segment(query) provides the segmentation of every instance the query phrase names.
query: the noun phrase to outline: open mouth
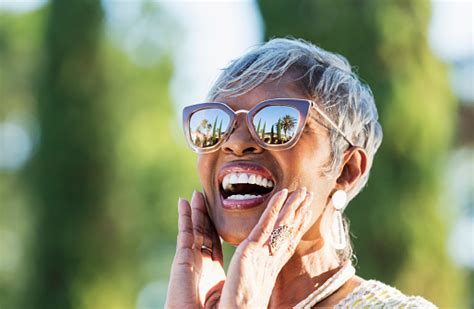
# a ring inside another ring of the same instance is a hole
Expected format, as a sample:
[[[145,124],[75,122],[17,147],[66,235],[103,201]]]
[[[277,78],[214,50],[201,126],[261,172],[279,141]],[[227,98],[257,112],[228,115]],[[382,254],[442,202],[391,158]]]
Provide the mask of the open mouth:
[[[235,163],[222,168],[219,179],[219,189],[221,194],[222,204],[223,207],[229,209],[246,209],[255,207],[263,203],[264,201],[273,190],[275,186],[275,181],[268,170],[254,163]]]

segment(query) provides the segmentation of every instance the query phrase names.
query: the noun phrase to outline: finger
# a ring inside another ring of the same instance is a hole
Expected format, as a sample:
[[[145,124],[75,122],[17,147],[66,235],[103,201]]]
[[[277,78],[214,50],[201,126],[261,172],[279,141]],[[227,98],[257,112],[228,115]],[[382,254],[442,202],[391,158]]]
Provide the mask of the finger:
[[[295,218],[303,218],[308,210],[310,210],[311,205],[314,199],[314,195],[313,192],[307,192],[304,200],[296,210],[295,213]]]
[[[304,186],[290,195],[282,209],[277,220],[275,227],[285,224],[290,226],[293,225],[293,219],[294,221],[296,211],[302,206],[306,198],[307,194],[307,190]]]
[[[212,235],[212,244],[213,260],[218,261],[223,267],[224,263],[222,248],[222,243],[217,231],[214,226],[215,225],[212,225],[213,231],[211,235]]]
[[[291,255],[293,254],[301,239],[311,226],[312,214],[310,207],[313,200],[313,195],[310,191],[306,196],[306,197],[302,204],[298,209],[295,215],[293,229],[293,234],[290,239],[292,239],[287,247],[287,252]]]
[[[295,233],[293,237],[294,241],[294,249],[290,251],[292,252],[291,253],[296,249],[297,244],[301,241],[301,239],[311,226],[312,221],[312,211],[308,209],[306,211],[305,209],[301,215],[301,223],[299,227]]]
[[[206,201],[203,206],[204,206],[202,210],[204,214],[204,226],[205,230],[204,237],[204,245],[212,250],[212,260],[217,261],[223,266],[224,263],[223,258],[222,246],[222,242],[216,229],[215,226],[210,217],[206,205]],[[205,202],[205,197],[202,193],[198,193],[201,194]]]
[[[208,248],[212,249],[214,241],[214,234],[215,232],[217,236],[214,225],[209,215],[208,211],[207,204],[204,194],[200,192],[197,193],[202,197],[202,198],[204,202],[201,204],[202,208],[200,210],[202,211],[203,217],[203,223],[204,231],[203,236],[204,236],[203,240],[203,244]],[[218,236],[217,237],[219,240]]]
[[[267,207],[261,216],[258,223],[254,228],[249,236],[249,239],[258,243],[261,244],[265,243],[274,227],[274,224],[283,205],[285,201],[288,196],[288,189],[283,189],[272,197],[267,206]]]
[[[178,229],[177,246],[177,250],[184,249],[182,248],[187,248],[191,249],[194,243],[193,228],[190,205],[187,200],[180,198],[178,202]]]
[[[286,227],[287,231],[280,231],[279,235],[287,235],[285,236],[279,236],[283,239],[274,242],[272,246],[270,238],[269,243],[271,254],[274,255],[278,254],[281,258],[281,254],[282,254],[291,256],[298,245],[300,240],[296,235],[298,234],[303,223],[304,223],[303,218],[305,213],[312,201],[314,195],[310,192],[306,192],[305,187],[292,194],[285,204],[274,228],[281,227]]]
[[[201,192],[194,191],[191,203],[192,217],[193,228],[194,238],[194,247],[200,250],[203,245],[212,250],[212,239],[210,233],[210,221],[207,214],[204,197]],[[206,250],[202,250],[203,253],[210,255],[210,253]]]

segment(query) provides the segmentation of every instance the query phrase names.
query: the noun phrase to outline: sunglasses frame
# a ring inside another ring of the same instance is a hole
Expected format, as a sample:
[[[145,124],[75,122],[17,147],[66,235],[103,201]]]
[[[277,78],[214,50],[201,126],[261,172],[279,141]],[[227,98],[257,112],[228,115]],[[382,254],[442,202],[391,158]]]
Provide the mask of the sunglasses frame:
[[[313,108],[349,143],[352,148],[354,145],[340,129],[317,105],[314,101],[305,99],[287,98],[275,98],[262,101],[249,110],[242,109],[235,111],[225,103],[218,102],[202,103],[187,106],[183,108],[183,123],[184,131],[188,145],[197,153],[209,153],[218,150],[233,132],[237,123],[237,115],[241,113],[246,113],[246,118],[247,126],[255,142],[264,149],[277,151],[282,150],[286,150],[294,146],[299,140],[308,119],[309,109]],[[294,108],[299,112],[299,116],[302,121],[299,121],[294,137],[287,143],[274,145],[268,144],[261,140],[256,131],[253,121],[253,117],[260,111],[269,106],[286,106]],[[193,144],[190,131],[190,120],[193,114],[199,111],[211,108],[216,108],[225,112],[229,117],[229,123],[220,139],[218,143],[210,147],[204,148],[198,147]]]

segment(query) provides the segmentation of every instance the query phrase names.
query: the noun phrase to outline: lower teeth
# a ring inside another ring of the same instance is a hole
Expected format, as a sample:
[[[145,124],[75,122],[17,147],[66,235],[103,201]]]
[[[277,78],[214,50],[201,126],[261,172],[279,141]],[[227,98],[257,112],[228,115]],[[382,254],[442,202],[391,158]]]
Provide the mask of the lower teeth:
[[[241,200],[257,198],[261,197],[261,195],[256,195],[246,194],[244,195],[238,194],[227,197],[227,199],[232,200]]]

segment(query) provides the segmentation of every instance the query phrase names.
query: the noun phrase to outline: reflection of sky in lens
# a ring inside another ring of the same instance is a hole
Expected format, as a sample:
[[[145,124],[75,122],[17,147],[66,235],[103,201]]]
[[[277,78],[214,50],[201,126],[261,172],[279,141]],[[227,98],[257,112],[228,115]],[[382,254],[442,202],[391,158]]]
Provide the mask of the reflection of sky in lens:
[[[276,131],[276,125],[279,119],[282,119],[285,115],[289,115],[295,119],[295,125],[293,129],[288,131],[288,134],[292,134],[296,129],[298,125],[299,117],[299,111],[291,107],[283,106],[274,106],[270,107],[267,107],[260,111],[255,115],[253,121],[256,129],[261,118],[260,129],[262,129],[265,122],[266,122],[265,132],[271,132],[271,126],[275,124],[275,133]]]
[[[205,118],[211,126],[213,125],[215,120],[217,119],[216,125],[217,129],[220,125],[220,121],[222,120],[222,133],[226,129],[229,124],[229,116],[224,112],[220,110],[216,109],[208,109],[202,110],[197,112],[192,115],[190,123],[190,128],[192,132],[196,131],[196,130],[201,124]],[[211,129],[212,131],[212,126]]]

